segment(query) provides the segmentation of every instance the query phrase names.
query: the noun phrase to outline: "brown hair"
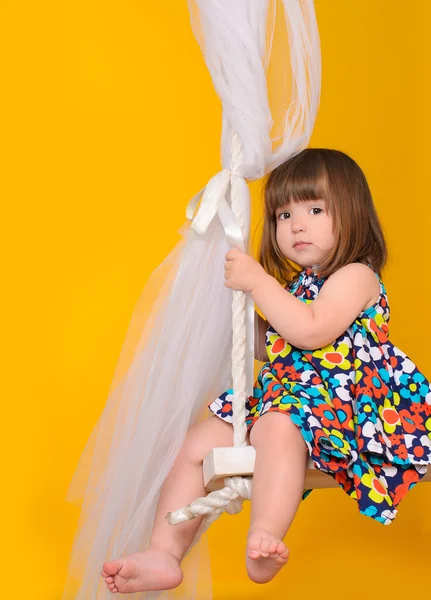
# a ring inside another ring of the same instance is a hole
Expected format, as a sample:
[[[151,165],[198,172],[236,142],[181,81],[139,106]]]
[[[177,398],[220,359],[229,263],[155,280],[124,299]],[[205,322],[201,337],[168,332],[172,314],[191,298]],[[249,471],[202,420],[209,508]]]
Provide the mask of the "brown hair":
[[[309,200],[325,199],[329,213],[333,220],[336,243],[324,262],[319,267],[320,277],[327,277],[342,267],[352,262],[369,263],[380,276],[387,259],[387,247],[368,184],[362,170],[352,158],[340,151],[331,149],[307,148],[280,165],[267,175],[264,181],[264,220],[259,255],[259,261],[267,273],[273,276],[281,283],[289,283],[301,272],[301,268],[284,256],[278,246],[276,239],[276,209],[292,201],[297,202]]]

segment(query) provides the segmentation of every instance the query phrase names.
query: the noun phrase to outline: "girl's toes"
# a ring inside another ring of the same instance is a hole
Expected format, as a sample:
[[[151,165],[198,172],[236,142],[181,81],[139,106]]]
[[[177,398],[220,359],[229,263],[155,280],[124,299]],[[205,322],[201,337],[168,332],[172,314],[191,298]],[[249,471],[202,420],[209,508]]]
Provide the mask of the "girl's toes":
[[[255,559],[260,557],[260,540],[253,534],[249,536],[247,543],[247,553],[249,557]]]
[[[287,558],[289,551],[286,546],[283,542],[278,543],[277,552],[282,558]]]
[[[250,546],[247,549],[247,553],[249,557],[253,559],[257,559],[261,557],[261,551],[260,547],[256,547]]]
[[[267,550],[270,555],[276,553],[279,545],[279,541],[275,539],[271,540],[268,546],[268,548]]]
[[[260,545],[261,555],[266,558],[268,557],[270,553],[269,549],[271,542],[271,540],[267,538],[263,538]]]
[[[280,554],[281,554],[286,551],[286,547],[283,541],[279,541],[277,545],[277,547],[275,551]]]

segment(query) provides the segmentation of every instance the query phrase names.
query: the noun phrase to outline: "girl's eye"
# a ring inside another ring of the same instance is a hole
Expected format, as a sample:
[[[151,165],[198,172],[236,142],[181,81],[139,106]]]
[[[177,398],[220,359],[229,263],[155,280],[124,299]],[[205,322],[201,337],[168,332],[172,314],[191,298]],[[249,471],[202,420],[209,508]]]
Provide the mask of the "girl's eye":
[[[285,220],[291,217],[289,212],[283,212],[278,215],[279,220]],[[314,207],[309,211],[313,214],[320,214],[324,210],[318,207]],[[313,212],[316,211],[318,212]]]

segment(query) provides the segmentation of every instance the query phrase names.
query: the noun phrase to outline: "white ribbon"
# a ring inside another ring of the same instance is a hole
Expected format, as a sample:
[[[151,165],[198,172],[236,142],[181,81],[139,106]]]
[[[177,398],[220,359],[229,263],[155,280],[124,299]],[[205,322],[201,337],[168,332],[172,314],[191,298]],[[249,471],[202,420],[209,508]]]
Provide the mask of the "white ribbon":
[[[228,190],[233,178],[236,178],[236,188],[241,195],[243,206],[250,201],[248,185],[243,177],[233,173],[227,169],[223,169],[211,178],[207,185],[202,188],[189,202],[186,209],[187,218],[192,221],[191,228],[197,233],[203,235],[217,214],[223,226],[228,243],[239,248],[242,252],[247,252],[241,228],[226,199]],[[254,302],[251,294],[246,294],[246,316],[246,350],[245,355],[246,393],[248,398],[253,394],[254,372]],[[193,216],[200,199],[200,204],[197,214]]]
[[[242,177],[235,175],[227,169],[223,169],[211,178],[207,185],[198,192],[190,201],[186,210],[187,218],[192,220],[192,229],[200,234],[204,234],[214,217],[218,214],[224,228],[227,241],[233,246],[239,246],[242,251],[245,252],[245,246],[241,229],[231,209],[226,200],[226,195],[231,181],[231,177],[237,177],[242,180],[249,191],[245,181]],[[193,217],[197,204],[202,196],[201,202],[197,215]]]

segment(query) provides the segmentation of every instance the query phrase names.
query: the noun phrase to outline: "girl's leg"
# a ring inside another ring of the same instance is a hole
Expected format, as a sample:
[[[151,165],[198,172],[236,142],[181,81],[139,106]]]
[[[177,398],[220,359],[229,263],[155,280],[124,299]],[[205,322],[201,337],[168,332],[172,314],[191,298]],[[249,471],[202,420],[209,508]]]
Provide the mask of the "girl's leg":
[[[203,422],[192,426],[188,432],[183,446],[172,468],[163,485],[159,500],[149,547],[147,551],[104,563],[102,573],[108,587],[112,592],[129,593],[140,591],[163,590],[176,587],[182,582],[182,573],[180,563],[192,541],[203,517],[199,517],[181,524],[173,526],[169,525],[165,518],[167,513],[187,505],[195,499],[206,495],[203,482],[202,464],[205,457],[212,448],[231,446],[233,442],[233,427],[216,416],[212,416]]]
[[[186,506],[195,499],[206,495],[203,480],[202,462],[212,448],[233,446],[233,431],[232,426],[213,414],[203,422],[191,427],[188,433],[183,447],[168,477],[163,485],[157,509],[150,543],[150,547],[161,549],[168,552],[181,561],[193,540],[194,536],[202,521],[202,516],[175,526],[169,525],[165,518],[167,512]]]
[[[251,430],[250,440],[256,451],[256,458],[253,481],[251,516],[251,521],[247,545],[247,569],[250,578],[257,583],[264,583],[270,581],[287,561],[288,551],[282,540],[289,529],[302,498],[308,458],[308,450],[299,428],[293,423],[288,415],[275,412],[270,412],[260,417]]]

